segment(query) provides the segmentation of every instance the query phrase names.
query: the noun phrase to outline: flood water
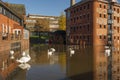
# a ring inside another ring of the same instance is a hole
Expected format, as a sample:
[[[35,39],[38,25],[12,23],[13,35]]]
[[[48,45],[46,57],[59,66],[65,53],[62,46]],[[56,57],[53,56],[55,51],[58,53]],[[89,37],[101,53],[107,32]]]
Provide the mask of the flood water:
[[[109,75],[108,74],[108,58],[105,54],[104,52],[104,48],[102,46],[92,47],[88,46],[90,47],[71,46],[57,45],[47,46],[49,45],[35,45],[31,47],[30,46],[29,52],[31,59],[29,63],[28,63],[30,66],[30,68],[26,69],[20,69],[15,76],[13,76],[12,80],[108,80]],[[112,70],[112,79],[115,80],[120,80],[120,75],[118,75],[120,66],[117,61],[115,63],[116,58],[118,61],[119,57],[119,51],[115,51],[114,53],[115,53],[113,60],[114,62],[111,64],[114,64]],[[52,48],[51,47],[55,48],[56,50],[52,55],[48,55],[48,49]],[[69,50],[69,46],[70,47],[74,48],[75,52],[74,54],[70,54]]]

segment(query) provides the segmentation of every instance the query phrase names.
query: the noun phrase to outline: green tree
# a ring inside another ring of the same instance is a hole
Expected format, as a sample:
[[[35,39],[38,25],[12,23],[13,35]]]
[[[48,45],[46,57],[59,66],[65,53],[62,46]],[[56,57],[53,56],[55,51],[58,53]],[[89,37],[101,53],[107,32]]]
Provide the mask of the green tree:
[[[60,30],[66,30],[66,17],[64,13],[63,14],[63,11],[59,17],[59,26]]]

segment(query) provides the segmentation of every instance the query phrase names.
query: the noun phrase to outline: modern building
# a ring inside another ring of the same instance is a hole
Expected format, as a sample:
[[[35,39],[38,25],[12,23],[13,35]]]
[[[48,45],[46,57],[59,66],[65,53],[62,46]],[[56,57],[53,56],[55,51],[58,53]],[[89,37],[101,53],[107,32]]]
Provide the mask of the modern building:
[[[18,13],[7,5],[7,4],[2,1],[0,1],[0,75],[2,75],[3,79],[4,80],[6,80],[7,76],[8,78],[13,71],[14,73],[14,70],[18,67],[18,63],[16,63],[16,59],[20,57],[22,51],[23,51],[28,48],[29,48],[29,32],[24,29],[24,19],[23,15],[22,15]]]
[[[74,0],[71,0],[71,6],[65,10],[66,12],[66,19],[67,29],[67,43],[69,44],[86,45],[106,45],[110,35],[108,37],[108,34],[112,33],[112,38],[109,40],[112,40],[114,44],[115,45],[117,46],[116,42],[117,43],[119,43],[120,33],[120,27],[119,29],[120,24],[119,19],[120,21],[120,4],[115,0],[82,0],[76,4]]]
[[[32,36],[32,32],[34,32],[36,28],[35,24],[38,22],[36,21],[40,19],[41,20],[48,20],[48,28],[49,26],[48,30],[45,31],[52,31],[50,32],[55,31],[59,29],[58,18],[57,16],[48,16],[40,15],[28,14],[28,16],[26,18],[26,28],[30,30]]]

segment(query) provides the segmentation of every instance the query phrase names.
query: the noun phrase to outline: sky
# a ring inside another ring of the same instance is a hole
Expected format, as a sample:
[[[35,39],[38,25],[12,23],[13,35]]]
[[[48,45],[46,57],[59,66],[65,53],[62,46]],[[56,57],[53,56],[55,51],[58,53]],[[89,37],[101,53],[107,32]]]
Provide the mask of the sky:
[[[70,6],[70,0],[3,0],[1,1],[12,3],[20,4],[24,4],[26,8],[26,16],[29,12],[29,14],[37,14],[41,15],[54,16],[59,16],[63,11],[64,13],[64,10]],[[79,2],[81,0],[76,0],[76,2]],[[119,1],[120,3],[120,0],[118,0]]]
[[[20,4],[24,4],[26,8],[26,14],[27,12],[26,16],[29,12],[29,14],[37,14],[42,15],[55,16],[59,16],[63,11],[64,13],[64,10],[70,6],[70,0],[1,0],[4,2],[13,3]],[[76,0],[76,2],[79,2],[81,0]]]

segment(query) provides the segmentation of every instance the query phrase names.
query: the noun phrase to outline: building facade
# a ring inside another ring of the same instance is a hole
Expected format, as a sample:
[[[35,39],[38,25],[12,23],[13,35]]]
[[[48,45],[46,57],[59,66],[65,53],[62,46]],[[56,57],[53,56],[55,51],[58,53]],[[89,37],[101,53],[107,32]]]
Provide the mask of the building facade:
[[[23,38],[26,37],[23,35],[27,33],[26,32],[24,29],[24,20],[23,16],[18,13],[17,13],[12,9],[8,7],[9,6],[4,3],[5,2],[0,1],[0,75],[2,75],[3,79],[4,80],[6,80],[7,76],[8,78],[12,72],[18,67],[18,63],[16,63],[16,59],[20,57],[22,51],[25,50],[24,47],[27,48],[25,47],[29,48],[29,34],[27,38]],[[13,52],[10,51],[14,51],[14,55]],[[30,33],[28,32],[27,32],[28,34]]]
[[[36,21],[40,19],[47,20],[48,20],[48,24],[49,22],[48,27],[50,28],[46,31],[55,31],[59,29],[58,21],[58,17],[56,16],[49,16],[37,15],[29,14],[26,18],[26,28],[30,30],[30,32],[34,32],[36,28],[35,24],[38,22]]]
[[[74,45],[78,45],[83,46],[90,45],[94,48],[92,48],[93,52],[92,57],[90,60],[92,59],[92,64],[90,65],[93,65],[91,69],[92,79],[89,80],[120,80],[120,75],[119,77],[120,69],[119,63],[120,59],[120,26],[120,4],[116,1],[118,0],[81,0],[81,1],[77,3],[71,4],[73,6],[71,6],[65,10],[66,12],[66,22],[67,26],[66,31],[67,44]],[[103,45],[107,45],[108,44],[112,47],[110,55],[106,55],[105,50],[105,46]],[[111,68],[109,68],[109,64],[111,64]],[[111,57],[111,62],[109,62],[109,60]],[[87,61],[87,57],[83,57],[86,58]],[[71,0],[71,1],[75,2],[72,0]]]
[[[105,45],[108,39],[108,28],[109,24],[112,24],[112,38],[113,42],[115,42],[119,43],[119,38],[120,30],[119,26],[120,24],[119,20],[120,20],[119,14],[120,16],[119,10],[120,12],[120,6],[117,2],[113,2],[112,5],[112,10],[108,10],[110,6],[109,5],[109,1],[107,0],[83,0],[77,3],[72,6],[71,6],[65,10],[66,12],[67,22],[66,20],[67,28],[67,41],[69,44],[86,45]],[[109,12],[112,11],[112,16],[109,15]],[[116,45],[115,43],[114,45]]]

